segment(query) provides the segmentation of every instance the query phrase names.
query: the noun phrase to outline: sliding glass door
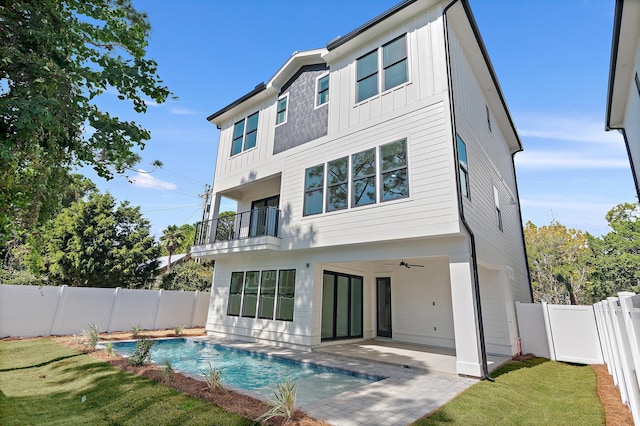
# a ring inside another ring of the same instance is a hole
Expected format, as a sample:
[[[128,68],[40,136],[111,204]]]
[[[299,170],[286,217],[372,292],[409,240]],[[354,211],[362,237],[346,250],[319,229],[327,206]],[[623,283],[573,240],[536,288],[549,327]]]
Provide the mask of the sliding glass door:
[[[330,340],[363,337],[362,321],[362,301],[363,277],[325,271],[323,277],[322,323],[321,340]]]

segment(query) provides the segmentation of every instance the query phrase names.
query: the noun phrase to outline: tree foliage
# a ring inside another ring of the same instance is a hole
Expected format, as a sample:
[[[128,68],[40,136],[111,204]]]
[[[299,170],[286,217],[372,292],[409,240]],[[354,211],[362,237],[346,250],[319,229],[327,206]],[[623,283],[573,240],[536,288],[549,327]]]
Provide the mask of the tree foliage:
[[[171,258],[173,254],[176,250],[184,241],[184,235],[182,231],[178,226],[174,225],[170,225],[163,231],[163,235],[160,237],[160,241],[163,247],[168,253],[168,270],[171,271]]]
[[[579,230],[567,228],[556,221],[552,221],[550,225],[538,227],[529,221],[525,226],[524,232],[531,279],[535,302],[543,301],[556,304],[577,304],[586,300],[583,289],[587,282],[590,270],[587,261],[589,250],[587,244],[587,234]]]
[[[621,291],[631,291],[636,292],[640,291],[640,206],[636,203],[625,203],[616,206],[607,213],[606,218],[612,231],[600,238],[589,238],[589,244],[592,254],[593,278],[599,284],[592,289],[593,299],[600,300],[606,297],[615,295]]]
[[[15,228],[22,229],[32,228],[54,216],[62,203],[71,170],[78,166],[91,166],[101,177],[110,178],[138,162],[139,156],[134,150],[144,148],[144,142],[150,138],[149,132],[134,122],[122,120],[98,108],[98,101],[104,93],[132,103],[133,111],[144,113],[150,100],[159,103],[164,102],[170,93],[158,77],[156,61],[145,58],[150,26],[146,15],[135,10],[129,0],[11,0],[0,4],[0,165],[0,246],[9,239]]]
[[[193,245],[195,237],[196,229],[196,225],[187,224],[183,224],[177,228],[182,235],[181,241],[173,253],[189,253],[191,245]],[[165,244],[161,244],[162,253],[160,255],[164,256],[170,255]]]
[[[210,290],[212,283],[213,268],[193,261],[189,261],[179,264],[167,273],[162,276],[160,287],[166,290],[195,291],[206,291]]]
[[[158,264],[157,260],[160,250],[150,233],[150,223],[142,217],[138,207],[132,207],[126,202],[117,205],[114,197],[109,194],[92,194],[87,201],[78,200],[56,217],[44,234],[43,264],[51,284],[75,286],[106,287],[143,288],[151,283]]]

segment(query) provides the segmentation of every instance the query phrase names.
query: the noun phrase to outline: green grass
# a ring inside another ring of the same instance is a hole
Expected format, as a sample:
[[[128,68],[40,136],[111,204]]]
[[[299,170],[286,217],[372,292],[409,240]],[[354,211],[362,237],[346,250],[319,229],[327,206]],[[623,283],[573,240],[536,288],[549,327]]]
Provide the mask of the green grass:
[[[75,350],[60,345],[49,339],[23,341],[0,341],[0,425],[29,425],[33,424],[68,425],[248,425],[253,423],[237,415],[229,413],[214,405],[175,391],[159,383],[124,372]]]
[[[418,426],[446,424],[487,425],[604,425],[605,421],[603,408],[597,393],[595,372],[588,366],[573,365],[537,358],[527,361],[508,364],[494,372],[495,383],[484,381],[477,383],[431,415],[421,419],[413,424]]]

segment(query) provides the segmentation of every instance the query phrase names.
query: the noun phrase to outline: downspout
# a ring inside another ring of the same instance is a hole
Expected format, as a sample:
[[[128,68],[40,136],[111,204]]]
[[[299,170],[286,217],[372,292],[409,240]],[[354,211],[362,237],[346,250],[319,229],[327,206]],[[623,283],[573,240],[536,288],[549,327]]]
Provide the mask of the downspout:
[[[483,378],[491,382],[496,380],[489,375],[488,366],[481,304],[480,295],[480,288],[478,272],[477,256],[475,238],[473,231],[467,222],[464,215],[463,198],[461,190],[459,172],[455,173],[456,179],[458,206],[460,219],[466,230],[469,236],[470,243],[473,274],[474,291],[478,328],[478,332],[480,343]],[[453,144],[455,165],[457,170],[459,161],[457,143],[457,134],[455,122],[455,113],[451,69],[448,30],[447,13],[450,8],[460,0],[454,0],[444,8],[442,15],[443,19],[447,73],[447,78],[451,119],[451,125]]]

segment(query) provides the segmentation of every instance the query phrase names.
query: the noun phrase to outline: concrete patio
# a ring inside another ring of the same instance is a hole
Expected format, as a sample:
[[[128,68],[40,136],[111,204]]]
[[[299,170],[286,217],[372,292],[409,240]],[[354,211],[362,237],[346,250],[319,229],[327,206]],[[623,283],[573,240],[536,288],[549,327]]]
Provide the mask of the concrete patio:
[[[201,339],[227,346],[342,370],[385,378],[365,386],[300,406],[309,415],[334,425],[347,426],[372,425],[404,426],[430,413],[446,403],[475,383],[476,379],[455,376],[455,355],[452,351],[416,345],[400,344],[388,341],[373,340],[329,346],[311,351],[300,351],[229,339],[215,339],[210,336]],[[508,358],[498,357],[491,362],[494,368]]]

